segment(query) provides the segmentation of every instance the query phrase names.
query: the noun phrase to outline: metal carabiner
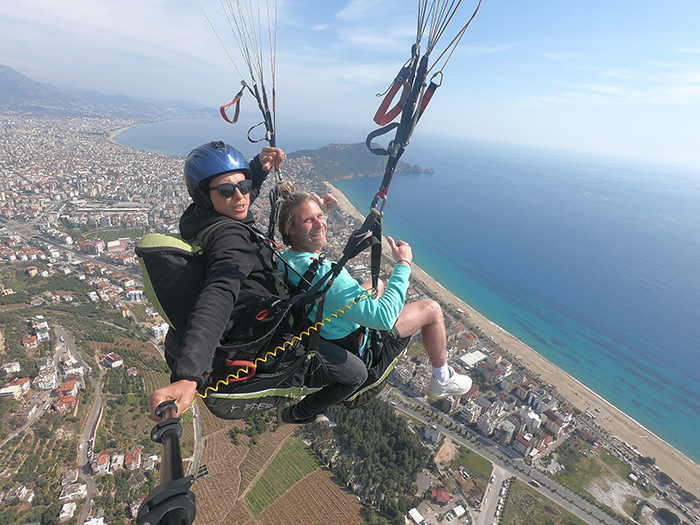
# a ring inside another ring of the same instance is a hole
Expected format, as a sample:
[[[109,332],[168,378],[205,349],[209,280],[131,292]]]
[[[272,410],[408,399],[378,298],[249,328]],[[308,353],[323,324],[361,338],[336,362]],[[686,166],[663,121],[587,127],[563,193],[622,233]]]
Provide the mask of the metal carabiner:
[[[371,204],[370,208],[370,212],[375,211],[381,216],[383,215],[383,211],[387,201],[386,192],[382,196],[382,192],[377,192],[374,197]],[[376,206],[380,198],[382,201],[381,207],[377,212]]]

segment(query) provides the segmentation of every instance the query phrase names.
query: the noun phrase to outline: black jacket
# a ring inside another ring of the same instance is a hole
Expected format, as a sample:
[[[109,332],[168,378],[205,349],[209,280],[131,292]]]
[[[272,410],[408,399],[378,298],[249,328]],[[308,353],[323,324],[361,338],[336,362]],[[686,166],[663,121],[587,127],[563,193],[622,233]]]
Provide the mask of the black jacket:
[[[195,308],[190,314],[186,330],[181,335],[171,328],[166,339],[166,356],[172,372],[171,381],[186,379],[196,381],[200,387],[205,381],[211,366],[213,356],[228,323],[243,283],[250,289],[277,293],[278,280],[272,252],[260,239],[240,222],[252,227],[255,221],[251,214],[241,221],[229,219],[215,211],[201,208],[192,203],[180,219],[180,231],[183,238],[192,240],[199,231],[217,222],[225,220],[225,224],[212,232],[204,247],[207,264],[207,276],[202,290],[197,298]],[[258,195],[267,174],[256,157],[251,163],[253,186],[251,193],[251,204]]]

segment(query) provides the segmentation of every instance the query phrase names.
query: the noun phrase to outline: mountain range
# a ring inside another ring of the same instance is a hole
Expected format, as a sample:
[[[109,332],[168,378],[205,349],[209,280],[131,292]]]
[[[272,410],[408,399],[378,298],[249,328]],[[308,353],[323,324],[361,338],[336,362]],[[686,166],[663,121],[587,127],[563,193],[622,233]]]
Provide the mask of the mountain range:
[[[213,117],[219,112],[212,108],[195,108],[171,104],[145,102],[122,95],[105,95],[95,91],[65,90],[49,84],[36,82],[7,66],[0,65],[0,109],[43,115],[67,116],[136,118],[148,120],[159,120]]]

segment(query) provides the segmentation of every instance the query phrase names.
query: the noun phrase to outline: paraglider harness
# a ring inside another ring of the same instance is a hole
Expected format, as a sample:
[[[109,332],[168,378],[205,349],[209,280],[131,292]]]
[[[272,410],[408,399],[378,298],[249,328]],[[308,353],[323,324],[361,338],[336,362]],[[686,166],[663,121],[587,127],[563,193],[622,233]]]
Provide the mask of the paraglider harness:
[[[324,258],[313,261],[302,276],[279,255],[277,259],[284,264],[287,271],[291,270],[300,277],[298,285],[290,286],[292,310],[288,310],[283,315],[294,315],[303,319],[301,330],[278,346],[273,343],[270,347],[261,349],[257,357],[242,363],[232,352],[232,347],[217,347],[212,378],[199,392],[208,409],[217,416],[228,419],[245,417],[259,411],[263,411],[277,406],[289,398],[297,398],[317,391],[329,383],[322,360],[317,355],[321,344],[320,329],[324,324],[362,300],[372,295],[374,291],[369,291],[327,318],[322,318],[325,295],[349,260],[355,257],[367,248],[372,246],[373,272],[378,280],[381,252],[381,216],[373,213],[361,226],[352,233],[339,260],[312,285]],[[382,389],[391,369],[381,361],[382,352],[373,350],[379,348],[379,334],[371,336],[365,358],[369,373],[376,367],[375,374],[370,373],[367,382],[344,404],[352,409],[366,402],[377,393],[380,380]],[[318,308],[313,323],[306,322],[314,306]],[[357,354],[357,349],[349,345],[343,347]]]
[[[249,290],[244,281],[226,329],[215,352],[207,382],[199,389],[199,395],[213,414],[226,419],[237,419],[277,406],[286,399],[308,394],[320,389],[329,379],[323,375],[325,366],[304,366],[306,360],[320,360],[317,355],[320,342],[319,329],[328,319],[322,319],[324,296],[346,263],[368,247],[372,246],[373,280],[378,278],[380,257],[381,217],[376,213],[370,215],[363,225],[351,235],[340,260],[312,286],[321,261],[310,265],[296,288],[288,291],[289,286],[284,286],[281,270],[271,270],[279,283],[280,293],[263,296],[257,290]],[[137,244],[136,251],[141,265],[146,295],[175,333],[168,337],[178,337],[186,331],[189,314],[193,309],[206,277],[205,245],[217,229],[233,220],[226,218],[201,231],[189,242],[176,235],[148,234]],[[239,227],[245,228],[257,243],[266,245],[276,254],[278,247],[257,230],[235,220]],[[309,313],[318,304],[315,323],[308,322]],[[369,348],[378,348],[378,335],[373,335]],[[295,271],[284,259],[277,255],[286,268]],[[317,375],[305,377],[307,369],[313,369]],[[373,359],[366,362],[368,368],[377,364]],[[364,359],[376,354],[370,351]],[[353,302],[369,296],[369,292]],[[351,303],[341,310],[353,307]]]

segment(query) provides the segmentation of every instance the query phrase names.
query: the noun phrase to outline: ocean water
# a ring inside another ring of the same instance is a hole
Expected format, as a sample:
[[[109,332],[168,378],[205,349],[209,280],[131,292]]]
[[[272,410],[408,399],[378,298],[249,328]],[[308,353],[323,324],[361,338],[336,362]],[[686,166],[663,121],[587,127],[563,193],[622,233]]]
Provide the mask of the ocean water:
[[[700,447],[696,438],[700,430],[700,174],[634,167],[602,161],[581,161],[554,155],[444,143],[411,151],[412,162],[436,169],[433,175],[396,174],[389,191],[383,231],[411,243],[417,263],[457,296],[694,460],[700,463]],[[356,179],[336,184],[360,210],[365,212],[379,185],[378,179]]]
[[[216,140],[221,140],[233,145],[249,158],[259,153],[263,143],[253,144],[246,137],[248,129],[258,123],[242,115],[238,123],[234,125],[227,123],[221,117],[193,120],[177,120],[134,126],[119,134],[116,140],[119,143],[132,148],[186,157],[192,149],[202,144]],[[363,141],[363,137],[344,136],[323,128],[297,128],[293,131],[285,133],[279,144],[285,151],[291,152],[303,149],[314,149],[322,147],[331,142],[345,143]],[[251,136],[255,139],[262,137],[258,131],[252,131]]]
[[[700,454],[700,352],[700,173],[651,167],[514,148],[467,143],[449,143],[415,139],[402,160],[434,169],[434,174],[396,174],[389,191],[384,220],[384,233],[411,242],[416,262],[453,293],[699,464]],[[202,120],[200,129],[189,121],[135,127],[118,136],[118,141],[132,147],[182,155],[201,142],[211,140],[212,129]],[[361,212],[366,212],[381,180],[374,178],[359,178],[335,183]],[[308,142],[284,145],[287,152],[341,141],[310,137]]]

